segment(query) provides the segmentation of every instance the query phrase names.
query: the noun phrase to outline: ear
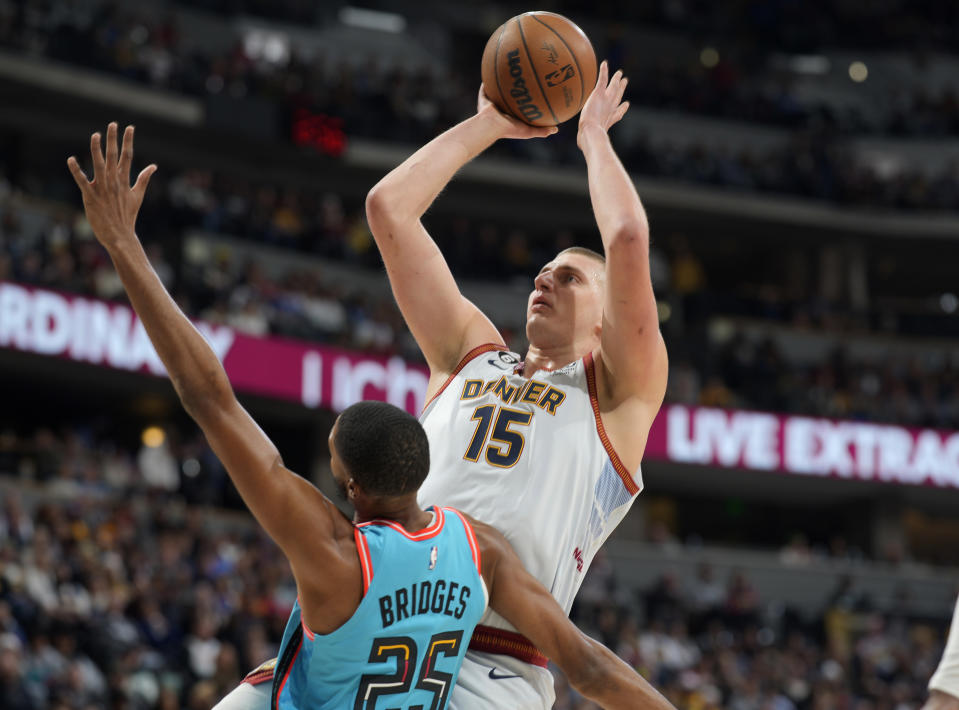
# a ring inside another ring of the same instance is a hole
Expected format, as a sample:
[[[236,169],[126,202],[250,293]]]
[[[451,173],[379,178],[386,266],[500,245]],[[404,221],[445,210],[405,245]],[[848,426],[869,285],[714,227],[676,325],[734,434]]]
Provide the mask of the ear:
[[[354,502],[357,496],[359,491],[359,486],[351,476],[347,484],[347,491],[348,497],[351,502]]]

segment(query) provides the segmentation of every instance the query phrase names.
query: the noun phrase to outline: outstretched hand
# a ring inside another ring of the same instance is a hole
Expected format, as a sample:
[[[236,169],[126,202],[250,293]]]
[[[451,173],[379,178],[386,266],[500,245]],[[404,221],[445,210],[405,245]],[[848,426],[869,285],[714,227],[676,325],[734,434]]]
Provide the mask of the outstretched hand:
[[[140,172],[134,185],[130,188],[130,175],[133,156],[134,126],[127,126],[124,133],[122,147],[118,156],[117,143],[117,123],[111,122],[107,129],[105,156],[101,146],[101,135],[98,131],[91,136],[91,152],[94,174],[93,181],[88,180],[74,156],[68,158],[67,165],[81,191],[87,218],[98,240],[106,247],[113,246],[122,241],[134,237],[136,218],[144,197],[150,178],[157,169],[156,164],[150,164]]]
[[[611,79],[608,76],[608,62],[602,61],[600,68],[596,85],[586,102],[580,114],[577,142],[582,149],[582,137],[585,129],[592,125],[598,126],[605,132],[613,125],[623,118],[629,107],[629,102],[622,100],[628,81],[623,75],[621,70],[617,71]]]
[[[482,83],[479,90],[477,105],[477,115],[489,115],[495,119],[500,128],[500,138],[526,139],[533,138],[544,138],[554,134],[559,130],[556,126],[539,127],[530,125],[511,116],[500,110],[487,96]]]

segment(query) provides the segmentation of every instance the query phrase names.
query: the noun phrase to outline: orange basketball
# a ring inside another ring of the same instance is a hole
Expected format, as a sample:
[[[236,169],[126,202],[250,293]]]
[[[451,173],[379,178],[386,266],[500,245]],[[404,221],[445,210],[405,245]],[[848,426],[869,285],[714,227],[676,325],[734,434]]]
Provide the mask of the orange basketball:
[[[485,93],[504,112],[532,125],[551,126],[567,121],[579,112],[594,87],[597,77],[597,64],[594,50],[585,33],[569,19],[551,12],[539,11],[524,13],[508,20],[492,34],[483,53],[481,70]]]

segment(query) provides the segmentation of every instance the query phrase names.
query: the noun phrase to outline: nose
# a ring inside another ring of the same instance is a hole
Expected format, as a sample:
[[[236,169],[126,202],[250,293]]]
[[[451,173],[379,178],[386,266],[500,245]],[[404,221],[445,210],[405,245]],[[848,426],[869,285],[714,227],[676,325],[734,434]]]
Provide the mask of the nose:
[[[544,291],[548,291],[552,289],[553,283],[552,272],[549,270],[545,270],[538,274],[534,281],[534,285],[537,290]]]

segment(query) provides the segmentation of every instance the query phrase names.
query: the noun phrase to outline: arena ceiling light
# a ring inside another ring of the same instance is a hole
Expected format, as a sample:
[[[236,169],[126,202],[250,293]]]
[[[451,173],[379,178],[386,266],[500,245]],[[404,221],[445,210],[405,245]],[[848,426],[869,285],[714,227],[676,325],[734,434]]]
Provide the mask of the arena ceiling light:
[[[359,28],[394,33],[402,33],[406,28],[406,19],[399,14],[349,6],[343,6],[339,12],[339,19],[342,24]]]
[[[257,28],[247,32],[243,38],[244,51],[249,58],[258,61],[265,61],[273,64],[284,65],[289,61],[291,52],[289,36],[282,32]]]
[[[860,83],[866,80],[868,76],[868,69],[865,63],[861,61],[854,61],[849,66],[848,72],[851,79],[855,82]]]

